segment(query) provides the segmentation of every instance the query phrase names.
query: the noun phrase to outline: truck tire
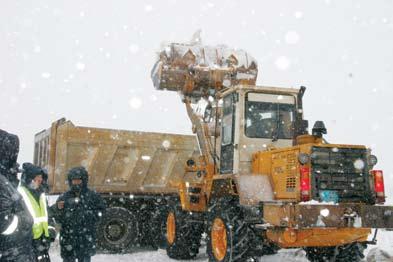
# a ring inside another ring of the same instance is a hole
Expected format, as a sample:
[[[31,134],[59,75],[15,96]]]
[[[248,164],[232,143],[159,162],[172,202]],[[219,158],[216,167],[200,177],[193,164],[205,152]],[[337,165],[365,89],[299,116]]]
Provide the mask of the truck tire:
[[[178,205],[174,204],[170,205],[167,213],[166,222],[166,248],[167,254],[170,258],[177,259],[190,259],[195,258],[199,251],[199,248],[201,244],[201,239],[203,231],[203,223],[199,223],[191,220],[192,218],[189,212],[184,212]]]
[[[249,252],[251,239],[252,237],[249,226],[244,221],[242,211],[236,199],[224,199],[215,203],[209,214],[207,236],[208,239],[207,244],[207,251],[210,262],[230,262],[245,261],[252,256]]]
[[[326,248],[313,247],[305,248],[306,253],[306,257],[307,257],[309,261],[314,262],[332,262],[330,261],[339,262],[357,262],[361,261],[364,257],[363,252],[367,245],[360,243],[354,243],[335,247],[324,247]]]
[[[150,232],[151,246],[156,249],[161,248],[166,248],[166,224],[168,211],[167,208],[163,207],[158,207],[152,215],[150,226]]]
[[[107,209],[99,225],[97,232],[97,240],[99,249],[107,251],[111,253],[124,253],[130,245],[131,243],[135,243],[137,236],[137,223],[136,219],[131,212],[124,208],[120,207],[112,207]]]

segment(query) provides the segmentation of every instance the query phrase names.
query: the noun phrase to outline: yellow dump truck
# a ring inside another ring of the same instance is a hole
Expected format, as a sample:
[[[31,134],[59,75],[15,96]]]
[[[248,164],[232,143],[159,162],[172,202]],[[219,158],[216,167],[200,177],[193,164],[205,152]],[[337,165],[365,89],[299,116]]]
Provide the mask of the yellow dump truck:
[[[378,160],[365,145],[331,144],[322,137],[328,132],[322,121],[317,121],[309,134],[308,123],[303,117],[303,96],[306,88],[282,88],[256,85],[258,69],[256,61],[247,52],[222,47],[211,47],[193,43],[185,44],[173,43],[163,49],[152,71],[152,80],[156,89],[179,92],[191,122],[196,137],[75,127],[69,122],[61,121],[54,123],[51,128],[36,135],[35,163],[48,168],[50,184],[55,194],[65,190],[65,171],[73,165],[83,165],[89,170],[91,186],[103,194],[109,206],[99,230],[99,241],[101,246],[113,251],[122,250],[136,240],[155,246],[164,246],[169,257],[177,259],[192,259],[198,254],[202,236],[206,232],[208,261],[217,262],[244,261],[253,257],[276,252],[280,248],[304,248],[310,261],[361,261],[366,244],[375,244],[375,239],[368,240],[372,228],[393,228],[393,207],[384,205],[385,199],[383,172],[375,169]]]
[[[51,190],[51,194],[59,194],[68,190],[67,171],[71,168],[77,166],[85,166],[89,173],[89,186],[101,194],[109,205],[98,232],[99,244],[101,248],[109,251],[118,252],[122,251],[131,244],[141,243],[155,246],[163,239],[158,239],[163,221],[160,215],[158,207],[166,204],[167,196],[176,195],[179,181],[199,182],[203,179],[183,172],[186,160],[199,155],[195,136],[105,129],[75,126],[72,122],[62,118],[52,124],[51,127],[35,135],[34,163],[48,170],[48,180]]]

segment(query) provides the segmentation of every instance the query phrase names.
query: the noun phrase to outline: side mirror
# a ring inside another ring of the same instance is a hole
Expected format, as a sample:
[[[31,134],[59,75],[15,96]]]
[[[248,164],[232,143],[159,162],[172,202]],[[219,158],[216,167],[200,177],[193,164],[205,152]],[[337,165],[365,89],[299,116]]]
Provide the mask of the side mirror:
[[[294,129],[295,133],[295,138],[300,135],[304,135],[308,134],[308,130],[309,124],[308,120],[305,120],[301,119],[295,123]]]
[[[301,127],[304,132],[304,133],[308,133],[308,130],[309,124],[308,120],[302,120],[301,125]]]

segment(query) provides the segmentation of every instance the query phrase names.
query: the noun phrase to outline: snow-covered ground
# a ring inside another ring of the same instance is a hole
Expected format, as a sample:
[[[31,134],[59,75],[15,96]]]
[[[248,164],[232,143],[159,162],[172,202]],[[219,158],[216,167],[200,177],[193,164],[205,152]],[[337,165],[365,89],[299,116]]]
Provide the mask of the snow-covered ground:
[[[167,257],[165,250],[161,249],[157,251],[139,249],[134,251],[133,253],[118,255],[99,254],[92,258],[92,262],[102,262],[106,261],[117,262],[150,262],[154,261],[167,262],[177,261]],[[377,246],[369,246],[365,252],[366,256],[365,261],[376,262],[384,262],[393,261],[393,231],[380,231],[378,233],[378,242]],[[294,249],[290,250],[280,250],[277,255],[263,256],[259,261],[270,262],[277,262],[281,261],[292,262],[306,262],[307,260],[303,251],[299,249]],[[53,262],[61,262],[62,260],[60,256],[59,246],[56,241],[51,250],[51,258]],[[204,247],[202,247],[198,256],[194,261],[197,262],[206,262],[208,259]]]

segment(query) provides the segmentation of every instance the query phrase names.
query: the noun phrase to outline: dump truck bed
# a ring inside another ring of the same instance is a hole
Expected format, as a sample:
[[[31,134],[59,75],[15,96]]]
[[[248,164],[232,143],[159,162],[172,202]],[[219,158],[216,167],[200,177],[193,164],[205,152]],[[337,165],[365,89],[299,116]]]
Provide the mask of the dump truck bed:
[[[198,182],[196,177],[188,177],[183,169],[188,158],[199,156],[198,147],[194,136],[185,135],[117,130],[75,126],[72,122],[62,119],[53,123],[51,127],[35,135],[34,163],[48,170],[48,179],[52,194],[62,193],[68,189],[66,174],[69,169],[76,166],[83,166],[89,171],[89,186],[102,193],[157,194],[168,194],[175,193],[178,182],[185,179],[191,182]]]

